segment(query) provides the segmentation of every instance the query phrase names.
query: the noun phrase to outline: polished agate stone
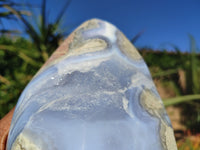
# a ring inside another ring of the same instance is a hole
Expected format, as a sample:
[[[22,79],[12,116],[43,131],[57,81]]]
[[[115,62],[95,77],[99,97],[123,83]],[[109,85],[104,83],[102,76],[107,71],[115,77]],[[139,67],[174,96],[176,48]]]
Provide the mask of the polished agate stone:
[[[20,97],[17,104],[13,118],[7,144],[7,150],[104,150],[177,150],[173,130],[170,121],[167,115],[160,97],[153,82],[148,69],[144,61],[136,49],[123,34],[116,27],[109,23],[98,19],[93,19],[84,23],[73,32],[55,52],[27,86]]]

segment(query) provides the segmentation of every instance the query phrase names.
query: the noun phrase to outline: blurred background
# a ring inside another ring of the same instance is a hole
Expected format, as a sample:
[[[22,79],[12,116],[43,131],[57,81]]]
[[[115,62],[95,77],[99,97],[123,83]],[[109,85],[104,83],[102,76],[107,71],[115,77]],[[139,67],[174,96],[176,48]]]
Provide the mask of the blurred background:
[[[168,1],[154,0],[150,1],[146,0],[103,0],[99,1],[89,0],[37,0],[33,1],[23,0],[0,0],[0,119],[12,108],[14,107],[21,93],[26,85],[45,61],[47,60],[52,53],[75,28],[85,21],[92,18],[99,18],[110,22],[119,28],[137,48],[145,60],[151,72],[156,87],[162,98],[173,125],[179,150],[200,150],[200,48],[200,0],[166,0]]]

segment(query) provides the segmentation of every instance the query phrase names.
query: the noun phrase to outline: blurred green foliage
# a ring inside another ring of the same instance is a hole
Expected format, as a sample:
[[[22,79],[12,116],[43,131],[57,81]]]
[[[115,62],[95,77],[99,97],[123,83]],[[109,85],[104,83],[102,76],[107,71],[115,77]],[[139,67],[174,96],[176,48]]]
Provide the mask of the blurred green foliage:
[[[148,66],[151,67],[151,66],[158,67],[162,70],[166,70],[164,71],[171,69],[176,69],[180,67],[184,67],[182,63],[182,60],[181,59],[177,59],[179,56],[179,54],[172,52],[162,51],[164,52],[159,51],[155,51],[151,50],[141,49],[140,52],[142,53],[143,57],[145,60]],[[182,54],[182,56],[180,56],[186,58],[187,56]]]
[[[12,108],[13,108],[16,103],[18,98],[25,86],[31,79],[38,69],[39,69],[43,62],[41,60],[40,55],[37,51],[33,43],[23,38],[18,38],[15,40],[13,40],[7,37],[1,37],[0,40],[0,117],[2,117]]]
[[[43,0],[41,6],[40,12],[39,21],[35,20],[30,21],[29,18],[18,12],[10,10],[20,19],[20,20],[24,25],[26,33],[34,44],[37,49],[40,53],[45,62],[52,53],[59,45],[60,42],[63,38],[65,34],[66,36],[65,30],[63,30],[59,27],[61,27],[61,22],[64,15],[71,2],[71,0],[68,0],[64,3],[63,8],[56,12],[58,13],[53,22],[49,21],[48,18],[49,11],[47,14],[46,8],[46,4],[47,4],[46,0]],[[37,25],[34,24],[35,21]],[[34,13],[31,14],[34,15]]]

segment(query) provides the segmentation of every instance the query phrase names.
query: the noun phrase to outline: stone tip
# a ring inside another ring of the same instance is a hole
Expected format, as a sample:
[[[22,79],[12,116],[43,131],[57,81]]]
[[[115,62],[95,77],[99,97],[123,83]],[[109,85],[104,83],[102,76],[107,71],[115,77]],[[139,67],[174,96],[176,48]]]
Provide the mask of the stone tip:
[[[46,68],[50,65],[54,64],[64,58],[70,56],[74,55],[78,55],[105,50],[109,50],[113,45],[117,44],[117,45],[123,54],[132,59],[136,60],[140,60],[142,59],[140,55],[136,49],[127,38],[117,27],[110,23],[104,20],[96,18],[94,18],[84,22],[72,32],[59,48],[58,48],[46,63],[42,69]]]
[[[94,18],[90,19],[84,22],[84,23],[89,22],[105,22],[111,24],[107,21],[102,19],[97,18]]]
[[[107,27],[105,28],[112,28],[114,30],[118,30],[116,26],[115,26],[111,23],[105,20],[97,18],[94,18],[90,19],[84,22],[77,28],[74,30],[76,31],[81,28],[85,27],[86,30],[93,28],[100,28],[102,27],[98,24],[103,24]]]
[[[104,20],[97,18],[92,18],[86,21],[84,22],[106,22]]]

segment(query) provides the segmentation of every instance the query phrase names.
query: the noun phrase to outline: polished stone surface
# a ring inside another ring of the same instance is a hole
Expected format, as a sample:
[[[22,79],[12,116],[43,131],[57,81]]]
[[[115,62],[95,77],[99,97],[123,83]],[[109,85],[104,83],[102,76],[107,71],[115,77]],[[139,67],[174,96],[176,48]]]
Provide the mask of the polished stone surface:
[[[73,32],[65,42],[58,48],[54,54],[27,86],[20,97],[13,118],[7,146],[7,150],[20,150],[24,149],[45,150],[144,150],[175,150],[177,149],[171,124],[167,115],[160,97],[153,82],[148,69],[144,61],[136,49],[116,27],[107,22],[97,19],[93,19],[86,22]]]

